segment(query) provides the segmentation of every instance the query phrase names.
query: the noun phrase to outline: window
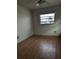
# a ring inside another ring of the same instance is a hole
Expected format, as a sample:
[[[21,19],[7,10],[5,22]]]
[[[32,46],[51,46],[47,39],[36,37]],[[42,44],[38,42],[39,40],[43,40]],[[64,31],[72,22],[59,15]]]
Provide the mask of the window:
[[[55,13],[50,13],[48,14],[44,14],[40,15],[40,24],[53,24],[54,22]]]

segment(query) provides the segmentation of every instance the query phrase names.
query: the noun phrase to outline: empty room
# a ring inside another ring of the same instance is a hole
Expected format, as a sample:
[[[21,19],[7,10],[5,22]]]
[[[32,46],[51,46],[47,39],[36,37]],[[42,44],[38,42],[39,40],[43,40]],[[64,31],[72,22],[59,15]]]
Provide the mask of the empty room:
[[[17,0],[17,59],[61,59],[61,0]]]

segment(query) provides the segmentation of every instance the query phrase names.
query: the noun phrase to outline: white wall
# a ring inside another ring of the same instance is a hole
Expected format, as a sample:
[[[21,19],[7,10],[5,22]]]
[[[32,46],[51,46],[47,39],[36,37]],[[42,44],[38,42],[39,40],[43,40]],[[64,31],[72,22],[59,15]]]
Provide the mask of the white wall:
[[[29,37],[33,34],[32,28],[31,15],[30,11],[27,9],[23,7],[18,5],[17,8],[17,36],[19,36],[19,40],[18,38],[17,41],[18,43]]]
[[[60,35],[61,31],[61,12],[60,8],[61,10],[60,4],[59,6],[55,6],[47,8],[40,9],[34,10],[33,15],[33,21],[34,33],[40,35],[56,35],[54,36]],[[40,17],[39,19],[40,14],[51,13],[51,12],[55,12],[56,14],[55,19],[55,23],[51,25],[40,25]],[[55,31],[56,31],[56,32],[55,33]]]

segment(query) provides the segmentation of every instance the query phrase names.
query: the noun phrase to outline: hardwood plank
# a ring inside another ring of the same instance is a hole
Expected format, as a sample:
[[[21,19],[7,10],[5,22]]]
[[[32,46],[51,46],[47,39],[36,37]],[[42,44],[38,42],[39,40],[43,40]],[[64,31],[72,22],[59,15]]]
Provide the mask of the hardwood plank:
[[[25,40],[17,45],[17,59],[60,59],[61,55],[60,49],[61,51],[61,47],[60,44],[61,46],[60,40],[62,40],[58,37],[52,36],[45,36],[35,35],[31,37],[30,38]]]

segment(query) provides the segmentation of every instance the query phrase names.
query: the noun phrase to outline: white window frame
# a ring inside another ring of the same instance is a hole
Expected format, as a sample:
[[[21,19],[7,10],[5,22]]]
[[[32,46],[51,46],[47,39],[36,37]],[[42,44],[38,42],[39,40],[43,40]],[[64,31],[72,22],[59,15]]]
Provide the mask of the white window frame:
[[[49,13],[47,14],[41,14],[40,17],[40,24],[53,24],[55,19],[55,13]]]

